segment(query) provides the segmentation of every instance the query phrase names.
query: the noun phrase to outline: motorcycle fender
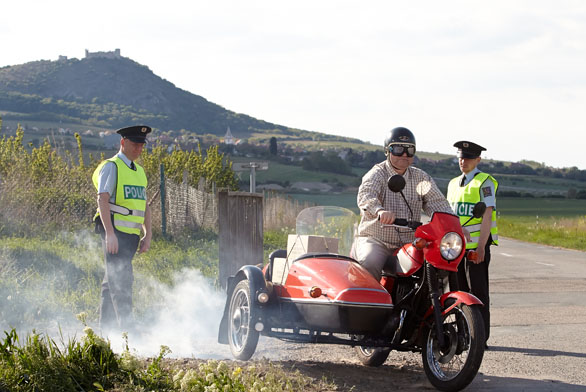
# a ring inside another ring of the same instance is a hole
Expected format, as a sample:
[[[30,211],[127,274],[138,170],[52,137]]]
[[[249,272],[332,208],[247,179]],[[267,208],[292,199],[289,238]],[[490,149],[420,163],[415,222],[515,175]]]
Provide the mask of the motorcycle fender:
[[[442,315],[444,315],[457,306],[462,303],[469,305],[477,305],[484,306],[482,302],[475,296],[473,294],[461,291],[453,291],[443,294],[440,298],[440,302],[443,308]],[[448,308],[444,308],[446,300],[450,298],[455,299],[455,302]],[[430,307],[424,316],[424,320],[433,315],[433,307]]]
[[[234,276],[227,277],[227,297],[222,319],[221,319],[218,336],[218,343],[223,344],[228,344],[228,327],[229,311],[231,299],[235,287],[240,281],[245,279],[249,281],[251,292],[252,301],[257,306],[259,306],[258,299],[258,294],[263,291],[268,292],[265,279],[261,269],[259,267],[252,265],[243,266]]]
[[[451,307],[443,312],[445,313],[453,308],[453,307],[463,303],[467,305],[479,305],[484,306],[481,300],[472,294],[467,292],[459,291],[452,291],[445,294],[441,296],[440,301],[443,307],[445,305],[445,301],[449,298],[453,298],[456,300],[454,305],[450,306]]]

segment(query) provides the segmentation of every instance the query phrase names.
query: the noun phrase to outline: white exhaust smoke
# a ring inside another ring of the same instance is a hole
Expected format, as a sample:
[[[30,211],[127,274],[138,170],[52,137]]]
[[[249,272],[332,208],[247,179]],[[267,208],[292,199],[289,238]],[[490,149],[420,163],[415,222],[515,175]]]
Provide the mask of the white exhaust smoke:
[[[200,359],[223,358],[230,358],[229,346],[217,344],[218,329],[223,312],[226,298],[225,293],[219,291],[214,288],[210,280],[204,278],[198,270],[188,269],[176,273],[171,286],[152,280],[137,291],[135,295],[150,295],[159,299],[153,304],[154,314],[147,314],[136,320],[136,330],[128,333],[128,344],[133,353],[143,357],[150,357],[158,355],[161,345],[165,345],[171,349],[170,357],[192,357]],[[116,352],[124,347],[124,342],[121,334],[110,334],[108,337],[112,343],[112,347]]]

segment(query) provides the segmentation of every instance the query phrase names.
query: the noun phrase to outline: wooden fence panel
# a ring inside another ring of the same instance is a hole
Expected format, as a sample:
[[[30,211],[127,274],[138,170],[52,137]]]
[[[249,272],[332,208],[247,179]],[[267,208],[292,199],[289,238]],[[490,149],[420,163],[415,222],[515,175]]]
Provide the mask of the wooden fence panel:
[[[236,192],[220,191],[218,195],[219,263],[219,282],[222,287],[226,287],[227,279],[230,275],[234,275],[242,266],[261,264],[263,260],[263,195],[244,192]]]

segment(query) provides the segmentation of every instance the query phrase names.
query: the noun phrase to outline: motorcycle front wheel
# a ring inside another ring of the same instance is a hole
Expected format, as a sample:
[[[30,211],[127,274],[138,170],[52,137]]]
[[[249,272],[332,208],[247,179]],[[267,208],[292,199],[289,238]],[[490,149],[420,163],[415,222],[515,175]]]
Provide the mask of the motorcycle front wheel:
[[[362,364],[368,366],[372,367],[376,367],[380,366],[385,362],[388,357],[391,350],[390,348],[372,347],[356,346],[355,351],[358,357]]]
[[[466,387],[475,377],[481,364],[484,353],[485,337],[483,320],[478,306],[469,306],[464,304],[459,307],[455,307],[444,316],[443,323],[445,346],[440,347],[437,337],[435,323],[431,323],[424,332],[425,341],[422,352],[423,363],[425,372],[430,382],[438,389],[444,391],[458,391]]]
[[[253,323],[255,310],[251,295],[251,290],[248,280],[244,279],[236,285],[231,298],[229,310],[229,343],[231,351],[235,358],[246,361],[251,358],[256,348],[259,338],[259,332],[255,330]]]

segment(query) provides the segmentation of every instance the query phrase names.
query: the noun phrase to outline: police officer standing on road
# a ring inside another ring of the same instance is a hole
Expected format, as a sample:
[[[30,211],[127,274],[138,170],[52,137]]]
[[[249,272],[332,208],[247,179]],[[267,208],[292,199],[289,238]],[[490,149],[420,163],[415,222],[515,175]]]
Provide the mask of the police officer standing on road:
[[[116,131],[121,135],[120,150],[115,156],[100,163],[94,172],[92,179],[97,191],[98,210],[95,217],[96,231],[101,234],[105,263],[105,274],[102,284],[100,310],[100,327],[106,332],[115,329],[126,331],[132,327],[132,295],[133,275],[132,260],[136,252],[142,253],[149,249],[151,240],[151,215],[146,196],[147,179],[143,168],[134,162],[140,155],[146,142],[147,134],[151,132],[151,128],[147,126],[131,126]],[[144,234],[141,240],[141,227]]]
[[[487,207],[483,216],[477,219],[473,218],[464,226],[470,234],[471,240],[467,241],[466,249],[476,249],[479,258],[475,261],[464,259],[459,266],[458,277],[459,289],[470,292],[480,299],[484,305],[481,310],[485,327],[485,335],[488,342],[490,330],[489,264],[490,260],[490,245],[498,245],[498,235],[496,221],[496,192],[499,184],[491,175],[481,172],[478,168],[481,152],[487,150],[483,147],[470,141],[459,141],[453,145],[458,148],[458,157],[460,170],[463,174],[451,180],[449,184],[447,198],[450,203],[455,214],[459,216],[462,224],[469,220],[472,215],[472,207],[478,202],[483,201]]]

